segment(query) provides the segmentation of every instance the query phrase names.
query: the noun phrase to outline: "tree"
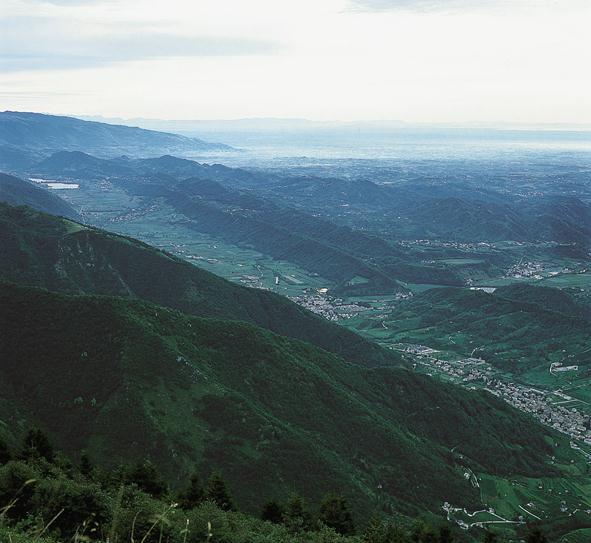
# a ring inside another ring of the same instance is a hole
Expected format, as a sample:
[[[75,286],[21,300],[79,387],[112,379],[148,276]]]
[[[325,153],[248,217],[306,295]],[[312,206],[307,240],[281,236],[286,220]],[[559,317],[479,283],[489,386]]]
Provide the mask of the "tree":
[[[46,434],[41,429],[32,429],[27,432],[23,441],[23,446],[21,455],[24,459],[37,458],[43,458],[49,462],[53,461],[55,457],[55,452]]]
[[[220,473],[214,472],[209,478],[206,484],[205,491],[205,498],[214,502],[221,509],[225,511],[230,511],[235,510],[234,504],[224,481]]]
[[[11,460],[12,456],[8,447],[6,443],[3,439],[0,438],[0,465],[5,464]]]
[[[31,507],[30,502],[34,494],[40,475],[40,473],[31,465],[23,461],[14,461],[0,467],[0,502],[2,508],[9,507],[0,512],[0,516],[5,516],[16,519],[25,517],[30,511]]]
[[[362,540],[366,543],[387,543],[387,529],[385,523],[378,517],[375,514],[370,520],[362,537]]]
[[[282,505],[276,501],[272,500],[264,505],[261,515],[262,520],[271,522],[276,524],[280,524],[282,522],[284,513],[284,509]]]
[[[290,531],[295,532],[309,531],[312,523],[312,518],[303,499],[299,495],[294,495],[288,500],[283,517],[283,523]]]
[[[168,491],[165,483],[155,467],[149,460],[145,460],[136,464],[129,475],[131,482],[136,484],[139,489],[157,498],[161,497]]]
[[[483,543],[497,543],[498,539],[497,535],[496,533],[487,531],[485,535]]]
[[[190,478],[189,485],[185,490],[181,491],[178,497],[178,501],[181,508],[188,510],[195,508],[203,502],[204,498],[204,492],[199,475],[195,473]]]
[[[352,535],[355,530],[351,509],[346,499],[342,496],[334,494],[327,494],[321,504],[319,517],[322,522],[342,535]]]
[[[450,527],[448,526],[442,526],[439,531],[439,543],[452,543],[453,541],[453,535]]]
[[[526,539],[526,543],[548,543],[547,539],[542,533],[539,527],[533,527],[529,529]]]
[[[92,479],[94,472],[94,467],[89,457],[86,452],[81,453],[79,468],[80,472],[84,477],[88,479]]]
[[[411,541],[414,543],[437,543],[438,538],[435,532],[428,526],[424,522],[419,520],[415,522],[411,530]]]
[[[371,519],[363,535],[362,539],[364,543],[408,543],[409,539],[404,530],[397,525],[384,521],[377,516],[374,515]]]

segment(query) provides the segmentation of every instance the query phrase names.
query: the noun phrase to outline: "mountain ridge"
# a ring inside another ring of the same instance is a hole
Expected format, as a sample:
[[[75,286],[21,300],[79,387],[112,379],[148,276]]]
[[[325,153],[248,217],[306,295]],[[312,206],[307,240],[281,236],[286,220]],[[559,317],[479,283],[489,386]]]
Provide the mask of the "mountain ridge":
[[[223,144],[212,144],[199,139],[166,132],[159,132],[140,128],[81,120],[74,117],[51,115],[29,112],[5,111],[0,113],[0,144],[12,148],[18,148],[41,151],[47,156],[53,151],[74,150],[93,152],[105,156],[118,156],[122,154],[154,154],[158,152],[175,151],[193,152],[200,151],[227,151],[233,149]]]

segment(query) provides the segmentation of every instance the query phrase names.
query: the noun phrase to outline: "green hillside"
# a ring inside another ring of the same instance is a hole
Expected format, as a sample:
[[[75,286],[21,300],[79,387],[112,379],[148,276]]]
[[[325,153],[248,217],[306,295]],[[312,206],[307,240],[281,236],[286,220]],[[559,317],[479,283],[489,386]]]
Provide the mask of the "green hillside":
[[[507,520],[520,513],[519,505],[540,500],[558,534],[563,532],[559,500],[539,488],[564,487],[578,500],[588,486],[578,459],[566,441],[491,395],[442,384],[401,367],[402,358],[271,293],[238,286],[140,242],[26,208],[0,205],[0,436],[15,444],[26,429],[36,424],[48,432],[57,445],[76,460],[83,449],[105,468],[146,457],[156,464],[173,487],[182,486],[193,470],[205,477],[213,467],[222,471],[242,509],[256,512],[269,497],[284,500],[295,491],[317,504],[327,492],[342,492],[362,518],[368,519],[373,511],[439,515],[444,501],[473,512],[493,504]],[[539,294],[530,304],[518,300],[530,296],[511,286],[511,303],[544,310],[543,303],[559,304],[566,318],[581,317],[569,299]],[[426,316],[444,290],[415,297],[409,304],[423,302]],[[531,490],[518,492],[508,501],[502,498],[517,482]],[[483,301],[476,297],[466,305],[476,311]]]
[[[279,334],[307,341],[343,356],[348,360],[367,365],[387,365],[400,363],[400,358],[353,333],[312,314],[285,298],[266,291],[242,287],[138,241],[123,237],[23,208],[14,208],[0,204],[0,278],[18,283],[37,286],[72,294],[98,294],[137,297],[193,315],[246,321],[269,329]]]
[[[514,372],[523,372],[540,365],[546,373],[550,362],[565,362],[588,366],[589,358],[584,354],[589,351],[588,332],[591,326],[591,312],[563,290],[522,284],[499,288],[493,294],[466,289],[433,289],[420,294],[409,300],[398,305],[385,321],[390,339],[394,341],[425,344],[438,349],[455,351],[467,355],[477,347],[478,354],[499,367]],[[375,323],[371,325],[379,329],[380,323]]]
[[[0,378],[0,418],[13,433],[26,424],[37,424],[47,430],[61,448],[76,456],[82,448],[105,465],[146,456],[159,466],[173,485],[182,481],[191,470],[217,466],[229,481],[242,508],[257,510],[263,497],[282,497],[294,490],[317,502],[327,491],[342,491],[363,514],[377,505],[409,513],[424,510],[439,511],[444,500],[470,508],[480,505],[480,492],[463,476],[466,468],[500,477],[534,476],[555,477],[561,472],[546,460],[553,451],[546,431],[493,397],[448,386],[401,369],[363,369],[306,343],[284,338],[245,323],[197,318],[144,302],[107,297],[69,296],[4,283],[0,289],[0,319],[2,330]]]

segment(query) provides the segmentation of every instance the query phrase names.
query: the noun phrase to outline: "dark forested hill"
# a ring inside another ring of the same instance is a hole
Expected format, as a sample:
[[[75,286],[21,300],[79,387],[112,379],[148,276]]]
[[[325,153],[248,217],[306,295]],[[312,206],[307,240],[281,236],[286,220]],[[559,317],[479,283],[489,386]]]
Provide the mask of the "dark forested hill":
[[[185,216],[189,227],[230,243],[251,247],[276,259],[284,259],[335,282],[334,293],[345,294],[390,293],[406,290],[397,279],[460,284],[462,280],[451,270],[410,262],[407,254],[399,247],[394,246],[377,237],[325,219],[317,214],[306,212],[234,187],[244,184],[251,185],[257,182],[258,174],[214,164],[209,165],[166,155],[155,159],[128,159],[124,157],[107,160],[76,152],[59,152],[31,168],[33,174],[74,179],[84,186],[106,178],[120,188],[147,201],[164,198],[167,204]],[[349,284],[354,277],[363,277],[366,281],[361,284]]]
[[[37,424],[49,432],[58,445],[75,456],[83,448],[103,464],[148,457],[160,467],[174,485],[194,469],[221,468],[244,508],[257,510],[263,497],[282,497],[294,490],[315,501],[328,490],[342,490],[363,513],[377,503],[403,511],[439,510],[444,501],[473,506],[479,505],[479,491],[464,477],[462,466],[503,476],[519,474],[553,477],[559,472],[546,461],[552,450],[547,443],[548,432],[492,396],[443,385],[400,368],[365,369],[303,342],[287,339],[246,323],[197,318],[138,300],[106,297],[70,296],[3,283],[0,287],[0,418],[16,431],[20,424]]]
[[[266,254],[293,262],[311,271],[334,280],[344,286],[346,282],[356,276],[364,277],[369,281],[363,288],[376,292],[397,292],[405,289],[390,275],[368,261],[370,257],[378,254],[395,259],[399,252],[384,241],[290,208],[279,206],[267,200],[227,189],[215,181],[192,178],[170,187],[165,186],[161,193],[173,207],[192,220],[192,226],[200,231],[214,234],[229,242],[249,245]],[[141,193],[144,187],[138,187]]]
[[[134,175],[134,171],[125,165],[126,159],[112,160],[105,160],[88,154],[81,151],[59,151],[39,162],[34,165],[31,169],[35,175],[70,177],[81,178],[83,180],[116,176]]]
[[[48,190],[33,183],[4,173],[0,173],[0,201],[15,206],[27,205],[37,210],[56,215],[72,218],[77,218],[78,214],[69,204],[59,197]]]

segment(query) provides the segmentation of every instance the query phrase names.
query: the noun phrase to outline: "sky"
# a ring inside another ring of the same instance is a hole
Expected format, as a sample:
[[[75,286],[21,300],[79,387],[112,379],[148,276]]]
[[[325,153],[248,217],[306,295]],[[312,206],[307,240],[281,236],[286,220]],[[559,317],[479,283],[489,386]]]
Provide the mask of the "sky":
[[[172,119],[301,118],[316,120],[400,120],[412,123],[591,123],[591,0],[45,0],[0,0],[0,108],[76,115]]]

